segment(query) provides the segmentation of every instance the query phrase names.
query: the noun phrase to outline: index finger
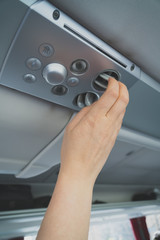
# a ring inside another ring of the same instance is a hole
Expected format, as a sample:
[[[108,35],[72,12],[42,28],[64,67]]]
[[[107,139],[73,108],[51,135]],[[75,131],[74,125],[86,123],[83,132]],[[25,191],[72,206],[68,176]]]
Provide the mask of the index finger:
[[[102,114],[104,116],[112,107],[117,100],[119,96],[119,85],[118,81],[113,78],[110,78],[108,82],[108,86],[106,91],[103,94],[99,100],[91,107],[90,112],[90,113],[94,115],[98,113],[98,114]]]

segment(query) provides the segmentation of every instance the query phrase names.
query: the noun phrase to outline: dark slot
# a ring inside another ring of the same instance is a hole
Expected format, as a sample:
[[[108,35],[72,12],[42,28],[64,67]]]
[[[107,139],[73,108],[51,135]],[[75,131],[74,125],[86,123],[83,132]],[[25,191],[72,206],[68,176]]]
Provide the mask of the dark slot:
[[[71,33],[75,35],[87,43],[91,46],[93,47],[104,55],[111,59],[120,65],[125,68],[127,67],[127,65],[118,60],[111,55],[95,45],[95,44],[92,43],[84,37],[80,35],[80,34],[76,32],[68,26],[65,24],[64,23],[64,28],[71,32]]]
[[[107,88],[108,84],[108,81],[104,80],[102,77],[98,76],[97,78],[93,83],[94,88],[99,91],[103,91]]]
[[[107,87],[108,85],[108,81],[109,77],[113,77],[114,78],[118,81],[120,77],[119,76],[118,72],[116,72],[113,70],[109,70],[107,71],[106,71],[98,75],[97,77],[93,82],[93,86],[96,90],[100,91],[104,91]]]

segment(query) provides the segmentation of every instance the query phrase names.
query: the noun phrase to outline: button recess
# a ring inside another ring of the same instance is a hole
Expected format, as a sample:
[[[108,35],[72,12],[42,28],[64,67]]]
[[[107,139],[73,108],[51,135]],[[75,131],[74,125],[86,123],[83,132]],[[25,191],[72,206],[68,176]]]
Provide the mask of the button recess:
[[[37,70],[41,68],[41,63],[39,59],[35,58],[29,58],[26,63],[27,67],[31,70]]]
[[[34,83],[36,81],[36,77],[32,74],[25,74],[23,78],[25,82],[30,83]]]
[[[51,45],[47,44],[43,44],[39,47],[39,51],[42,56],[47,57],[51,57],[54,53],[54,49]]]
[[[72,77],[67,80],[67,85],[71,87],[77,86],[79,83],[79,79],[75,77]]]
[[[68,90],[64,85],[57,85],[53,87],[51,91],[52,91],[53,94],[61,96],[66,94]]]
[[[88,65],[86,61],[82,59],[77,59],[79,60],[75,60],[71,65],[70,69],[72,73],[77,74],[83,74],[87,71],[88,67]]]

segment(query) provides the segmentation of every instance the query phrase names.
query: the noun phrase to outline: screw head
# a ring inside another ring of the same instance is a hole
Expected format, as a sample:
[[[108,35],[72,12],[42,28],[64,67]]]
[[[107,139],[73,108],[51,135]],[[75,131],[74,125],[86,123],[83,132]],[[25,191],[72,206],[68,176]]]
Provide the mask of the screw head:
[[[55,9],[57,10],[54,10],[53,15],[54,20],[58,20],[60,16],[60,14],[59,10]]]
[[[130,68],[131,72],[132,71],[135,69],[135,65],[133,63]]]

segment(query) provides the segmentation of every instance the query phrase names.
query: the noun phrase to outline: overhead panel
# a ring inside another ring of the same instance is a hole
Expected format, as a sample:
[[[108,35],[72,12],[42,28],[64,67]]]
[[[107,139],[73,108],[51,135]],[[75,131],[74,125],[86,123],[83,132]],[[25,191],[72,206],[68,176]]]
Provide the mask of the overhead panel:
[[[77,0],[48,0],[76,21],[78,22],[91,32],[107,43],[122,54],[132,61],[141,68],[141,69],[159,82],[160,82],[159,66],[160,44],[160,33],[159,29],[160,15],[160,1],[140,0],[129,1],[127,0],[119,1],[121,0],[109,0],[105,1],[89,0],[85,1]]]
[[[157,150],[159,148],[160,136],[159,128],[160,114],[159,110],[160,84],[148,75],[143,72],[137,65],[122,55],[105,42],[98,38],[79,24],[51,4],[46,1],[38,1],[29,8],[23,20],[19,26],[15,36],[13,35],[13,40],[3,63],[0,74],[1,108],[0,126],[1,128],[1,166],[4,166],[2,170],[8,172],[5,168],[10,160],[14,160],[10,171],[18,177],[32,177],[43,172],[60,161],[60,151],[64,128],[70,119],[74,110],[76,112],[98,100],[107,87],[109,77],[114,77],[117,81],[121,81],[128,87],[130,95],[130,100],[124,120],[122,132],[120,131],[119,140],[123,142],[127,152],[131,152],[142,147]],[[147,174],[148,170],[144,169],[144,175]],[[135,140],[136,135],[137,143]]]
[[[16,35],[3,65],[0,80],[0,84],[32,95],[67,107],[79,111],[82,107],[90,105],[101,96],[105,89],[102,89],[96,85],[98,84],[102,85],[104,81],[106,89],[109,76],[117,76],[117,80],[119,80],[126,84],[129,89],[137,82],[140,77],[140,69],[126,58],[99,39],[73,20],[46,1],[41,1],[32,5],[25,17]],[[82,100],[79,102],[79,94]]]

